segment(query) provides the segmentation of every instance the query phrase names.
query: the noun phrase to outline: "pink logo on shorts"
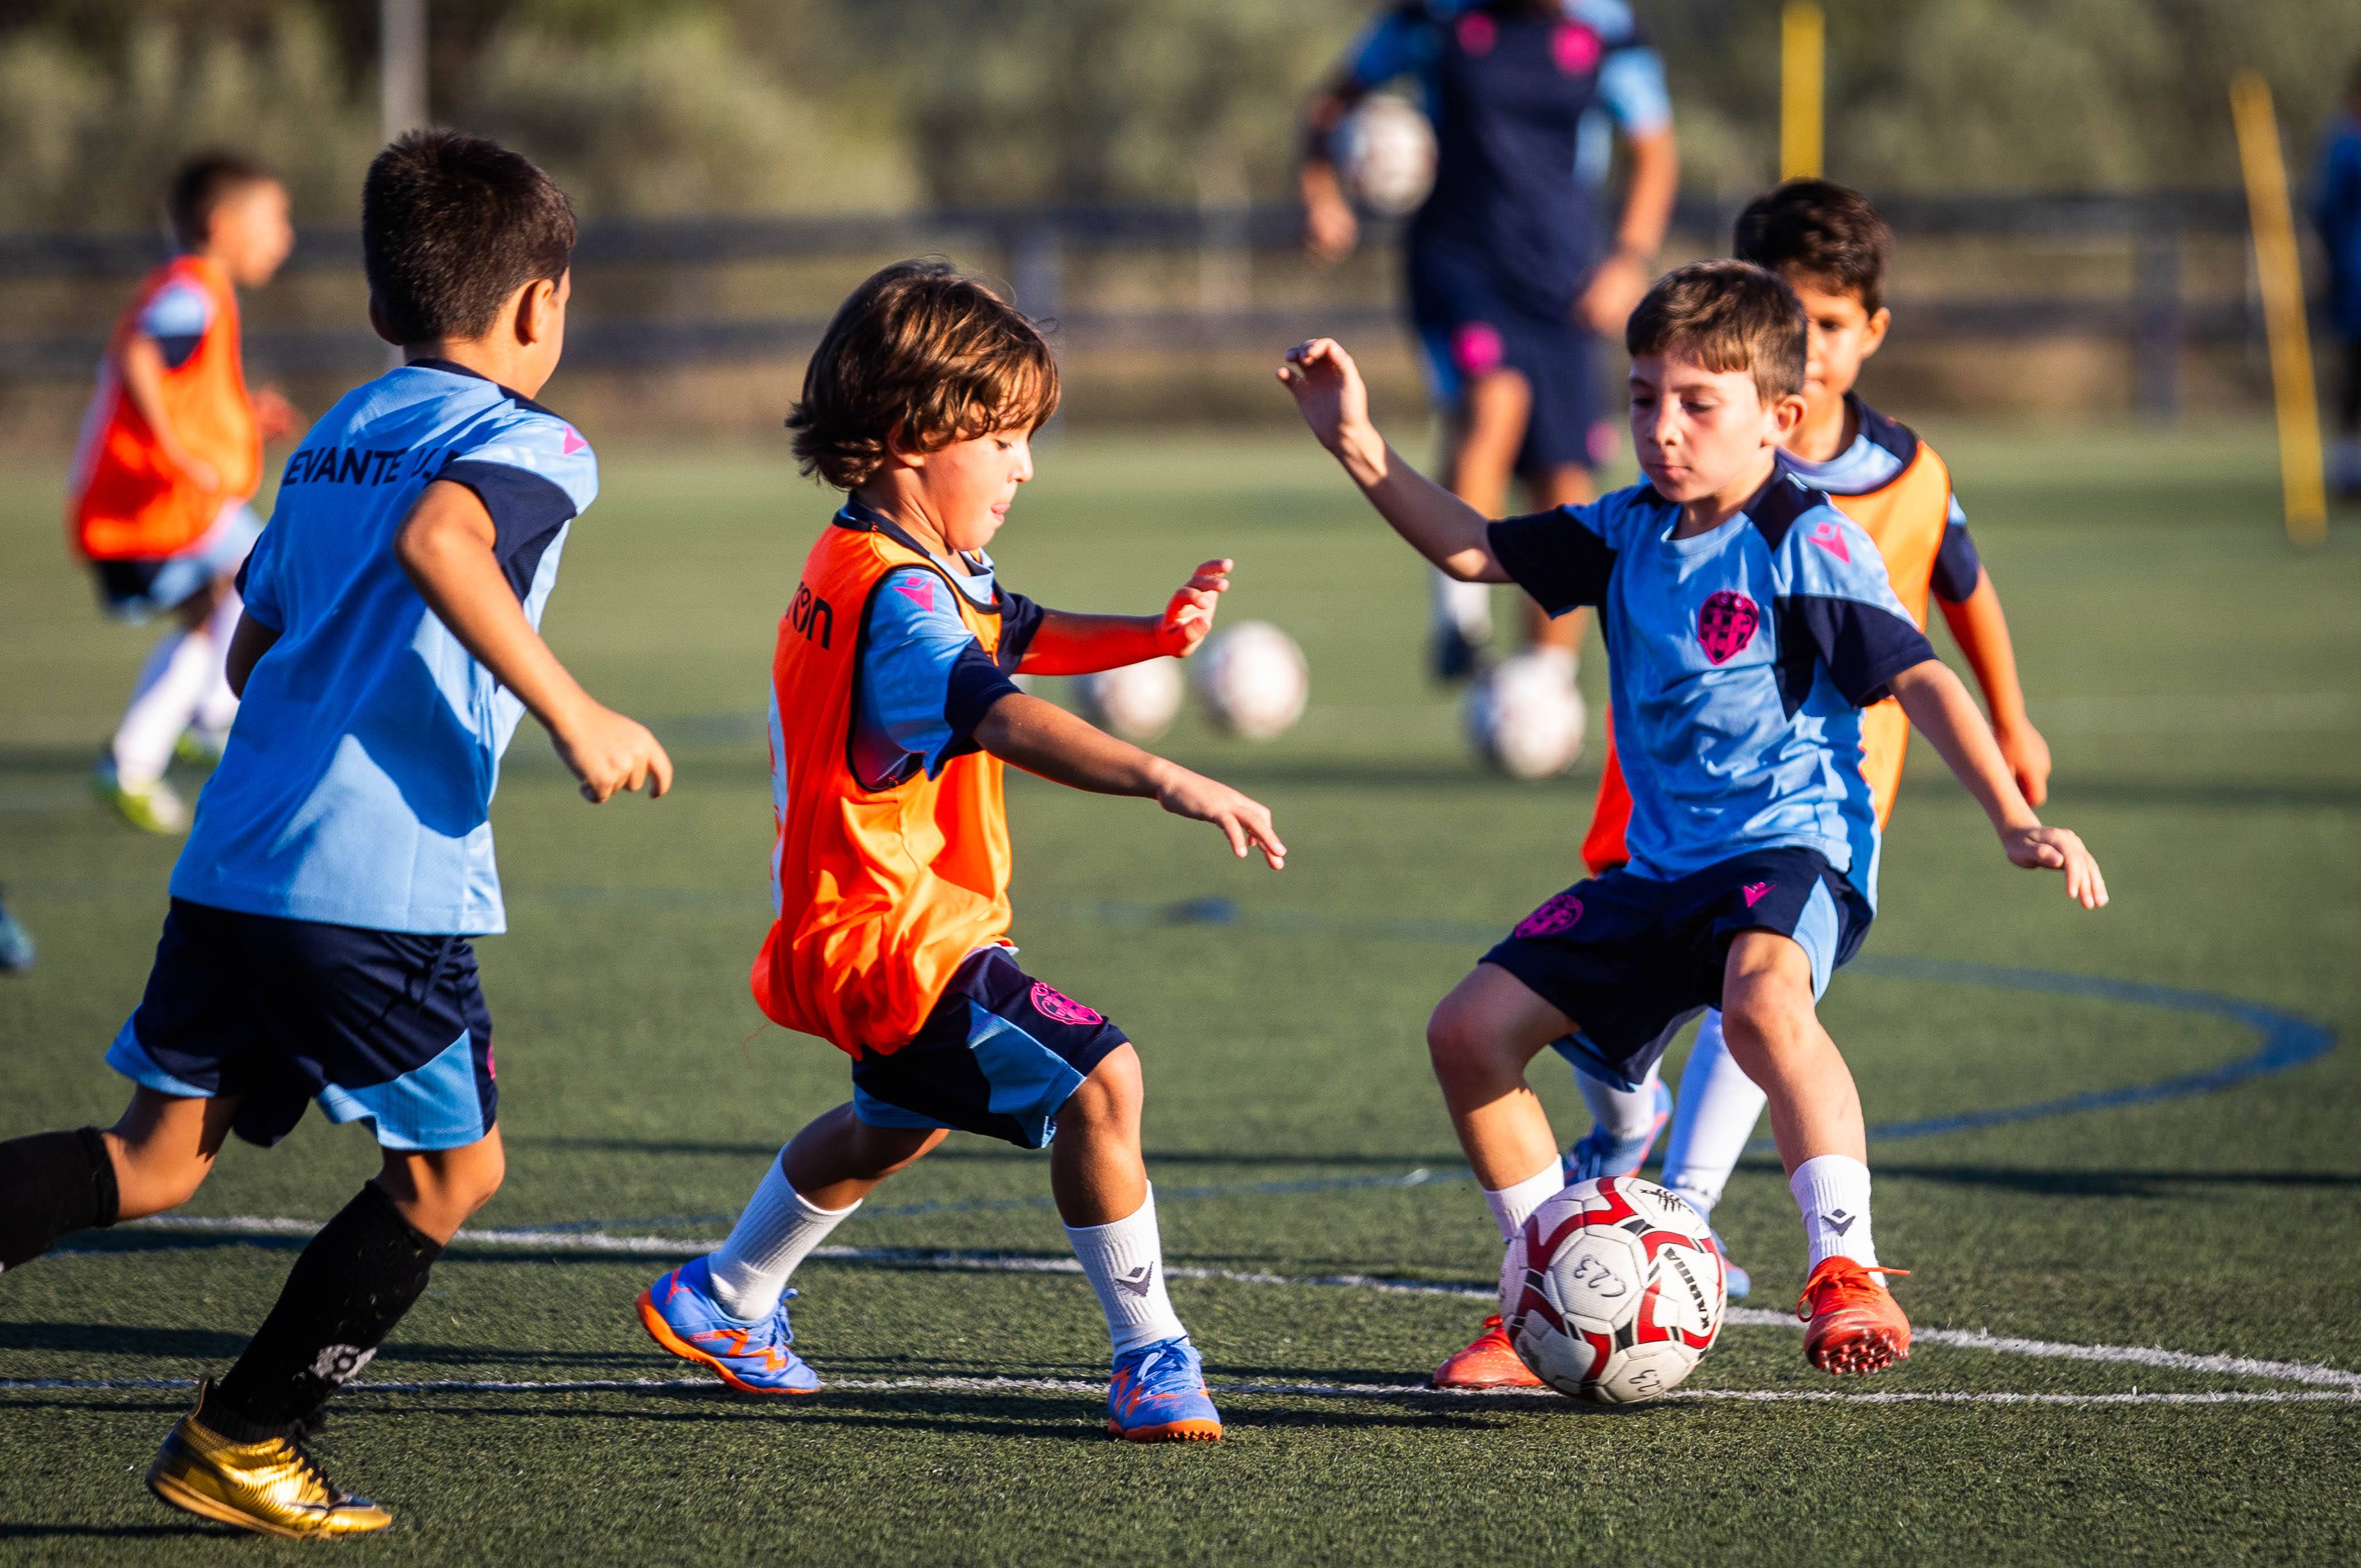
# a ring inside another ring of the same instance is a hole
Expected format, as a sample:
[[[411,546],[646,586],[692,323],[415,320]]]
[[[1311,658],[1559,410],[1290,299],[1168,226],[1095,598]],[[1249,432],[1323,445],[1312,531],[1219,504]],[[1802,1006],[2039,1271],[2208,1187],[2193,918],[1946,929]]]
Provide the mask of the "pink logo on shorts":
[[[1534,938],[1553,935],[1569,929],[1578,923],[1584,914],[1584,905],[1580,898],[1571,892],[1557,894],[1546,901],[1516,927],[1513,934],[1519,938]]]
[[[1060,992],[1045,982],[1036,981],[1031,990],[1029,1001],[1038,1012],[1056,1022],[1074,1026],[1093,1026],[1105,1022],[1101,1014]]]
[[[1461,49],[1469,55],[1481,56],[1488,53],[1497,42],[1498,29],[1496,22],[1488,16],[1480,11],[1471,11],[1459,19],[1455,27],[1456,39]]]
[[[1710,595],[1699,610],[1697,638],[1711,664],[1719,665],[1747,647],[1760,624],[1760,609],[1750,598],[1733,591],[1722,590]]]
[[[1557,68],[1566,75],[1581,75],[1591,71],[1598,63],[1601,52],[1599,37],[1588,27],[1576,23],[1565,23],[1557,27],[1552,36],[1552,54]]]
[[[1747,907],[1751,909],[1772,890],[1773,884],[1766,883],[1753,883],[1743,885],[1742,892]]]
[[[1504,358],[1504,344],[1499,330],[1488,323],[1472,322],[1461,325],[1454,334],[1452,345],[1455,362],[1463,374],[1480,377],[1499,367]]]

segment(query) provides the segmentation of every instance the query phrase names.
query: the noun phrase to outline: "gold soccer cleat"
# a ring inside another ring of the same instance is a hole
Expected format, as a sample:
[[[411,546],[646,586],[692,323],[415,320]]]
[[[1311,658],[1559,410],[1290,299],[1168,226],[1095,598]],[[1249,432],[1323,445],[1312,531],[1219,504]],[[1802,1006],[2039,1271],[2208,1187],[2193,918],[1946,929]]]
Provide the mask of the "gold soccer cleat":
[[[333,1538],[371,1532],[388,1528],[393,1520],[385,1509],[335,1485],[299,1443],[282,1436],[252,1442],[234,1442],[203,1424],[206,1402],[215,1393],[210,1380],[201,1386],[197,1408],[176,1423],[146,1475],[147,1486],[160,1500],[183,1510],[252,1531],[292,1539]]]

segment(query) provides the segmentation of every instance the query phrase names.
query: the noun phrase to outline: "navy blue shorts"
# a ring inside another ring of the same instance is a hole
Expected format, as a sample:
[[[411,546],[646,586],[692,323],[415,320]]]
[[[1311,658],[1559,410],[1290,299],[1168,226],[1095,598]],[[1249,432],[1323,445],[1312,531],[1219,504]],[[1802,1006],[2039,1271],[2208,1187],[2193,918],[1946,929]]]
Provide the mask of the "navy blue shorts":
[[[1532,405],[1525,436],[1514,464],[1515,473],[1528,477],[1565,466],[1595,467],[1602,461],[1601,443],[1612,441],[1612,429],[1599,429],[1606,411],[1600,387],[1598,337],[1575,321],[1571,305],[1554,315],[1537,311],[1532,302],[1512,298],[1478,265],[1446,247],[1413,246],[1409,258],[1411,310],[1434,399],[1441,407],[1456,411],[1466,380],[1499,368],[1517,369],[1532,387]]]
[[[1873,912],[1860,891],[1815,850],[1783,848],[1743,854],[1678,879],[1662,882],[1619,868],[1552,896],[1485,956],[1576,1022],[1576,1033],[1554,1044],[1579,1070],[1611,1083],[1635,1088],[1683,1025],[1704,1009],[1720,1006],[1727,949],[1741,930],[1768,929],[1794,938],[1810,959],[1815,999],[1823,993],[1834,971],[1856,954],[1871,926]]]
[[[315,1098],[331,1122],[371,1121],[379,1145],[393,1149],[436,1150],[465,1146],[487,1135],[494,1123],[497,1096],[490,1026],[471,946],[464,938],[411,935],[245,914],[175,899],[167,917],[145,996],[107,1052],[108,1064],[136,1082],[173,1097],[239,1099],[232,1127],[247,1142],[267,1146],[286,1136]]]
[[[1005,947],[981,948],[962,964],[916,1038],[890,1054],[864,1051],[852,1066],[855,1115],[870,1126],[915,1129],[954,1128],[1038,1150],[1054,1139],[1056,1113],[1105,1056],[1129,1042],[1124,1033],[1103,1015],[1023,972]]]

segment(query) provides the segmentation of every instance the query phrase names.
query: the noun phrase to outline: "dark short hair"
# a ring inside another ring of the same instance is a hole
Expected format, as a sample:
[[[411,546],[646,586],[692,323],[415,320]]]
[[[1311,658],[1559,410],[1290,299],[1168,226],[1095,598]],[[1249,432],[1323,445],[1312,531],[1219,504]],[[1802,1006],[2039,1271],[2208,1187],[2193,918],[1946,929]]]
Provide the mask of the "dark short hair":
[[[1852,294],[1871,314],[1880,309],[1894,247],[1893,232],[1867,197],[1856,190],[1821,179],[1795,179],[1784,182],[1749,203],[1736,223],[1732,251],[1738,258],[1824,288],[1825,292]]]
[[[1763,401],[1802,392],[1806,378],[1809,329],[1806,314],[1793,289],[1776,274],[1746,260],[1707,260],[1683,266],[1656,281],[1630,317],[1626,328],[1626,349],[1633,358],[1644,355],[1681,356],[1716,372],[1749,370]]]
[[[841,489],[855,489],[885,466],[889,437],[909,451],[928,452],[999,430],[1037,428],[1054,413],[1062,392],[1056,358],[1036,323],[988,288],[941,260],[908,260],[884,268],[862,282],[835,313],[807,366],[801,394],[786,420],[801,470]]]
[[[276,172],[261,161],[238,153],[217,151],[202,154],[182,164],[167,189],[166,213],[177,242],[183,249],[194,249],[208,242],[214,213],[239,191],[257,184],[280,182]]]
[[[401,345],[479,337],[491,328],[502,302],[526,283],[561,279],[568,266],[577,230],[570,203],[547,174],[528,159],[487,139],[444,129],[409,132],[381,151],[369,167],[362,192],[362,234],[365,271],[384,327]]]

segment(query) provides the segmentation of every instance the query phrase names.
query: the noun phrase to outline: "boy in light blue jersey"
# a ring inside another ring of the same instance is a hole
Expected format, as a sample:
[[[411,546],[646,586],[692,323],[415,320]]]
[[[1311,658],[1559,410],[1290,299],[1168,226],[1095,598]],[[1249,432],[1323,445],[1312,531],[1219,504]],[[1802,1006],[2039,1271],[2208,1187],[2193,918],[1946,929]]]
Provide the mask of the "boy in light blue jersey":
[[[1493,523],[1403,465],[1373,428],[1358,369],[1332,339],[1299,345],[1279,372],[1310,424],[1389,522],[1434,565],[1462,580],[1518,583],[1550,614],[1598,607],[1610,656],[1616,742],[1631,789],[1630,863],[1554,894],[1519,925],[1434,1011],[1428,1046],[1455,1127],[1506,1241],[1565,1183],[1556,1146],[1523,1072],[1534,1055],[1554,1045],[1594,1075],[1635,1086],[1688,1018],[1719,1006],[1732,1055],[1769,1096],[1775,1134],[1806,1226],[1811,1270],[1800,1304],[1812,1364],[1834,1374],[1872,1373],[1908,1354],[1910,1324],[1883,1283],[1872,1237],[1863,1118],[1850,1073],[1815,1014],[1832,971],[1857,951],[1873,915],[1879,839],[1876,812],[1861,766],[1861,709],[1891,694],[1983,806],[2014,864],[2062,871],[2070,894],[2090,908],[2106,900],[2098,868],[2075,834],[2042,826],[2019,790],[1980,712],[1903,608],[1866,532],[1777,464],[1777,450],[1804,413],[1806,322],[1793,290],[1772,273],[1744,262],[1703,262],[1676,270],[1652,288],[1629,323],[1632,433],[1647,482],[1586,505]]]
[[[115,1127],[47,1134],[0,1144],[0,1269],[17,1266],[72,1231],[170,1210],[194,1194],[228,1133],[266,1146],[286,1135],[314,1099],[333,1122],[369,1121],[383,1152],[381,1170],[306,1246],[274,1308],[235,1366],[173,1429],[147,1475],[150,1491],[178,1508],[257,1532],[309,1539],[383,1530],[388,1512],[331,1483],[300,1444],[327,1398],[368,1361],[421,1292],[442,1245],[501,1182],[491,1034],[469,938],[505,928],[488,816],[501,755],[524,712],[541,718],[588,799],[670,784],[671,764],[648,730],[589,699],[537,634],[570,522],[597,494],[594,456],[571,425],[532,400],[560,357],[575,224],[564,194],[528,160],[479,139],[438,131],[405,137],[374,160],[363,191],[363,235],[372,323],[406,363],[339,400],[289,460],[273,518],[238,578],[245,607],[227,659],[243,702],[219,766],[200,799],[145,996],[106,1054],[136,1089]]]

